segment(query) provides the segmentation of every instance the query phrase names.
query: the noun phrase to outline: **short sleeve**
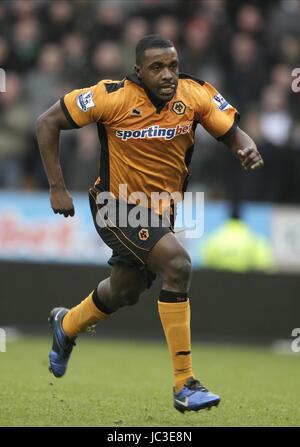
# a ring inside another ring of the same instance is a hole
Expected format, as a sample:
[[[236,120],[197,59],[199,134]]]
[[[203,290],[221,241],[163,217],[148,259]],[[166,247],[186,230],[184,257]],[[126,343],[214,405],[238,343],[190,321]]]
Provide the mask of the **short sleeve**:
[[[68,93],[60,99],[61,106],[69,122],[75,127],[82,127],[94,122],[100,121],[104,119],[104,112],[107,111],[107,95],[105,87],[101,80],[99,83],[93,86],[85,88],[74,90]]]
[[[221,140],[228,135],[237,127],[240,116],[236,108],[229,104],[226,100],[212,85],[206,82],[202,86],[203,92],[201,104],[199,104],[199,110],[196,114],[196,118],[211,135],[217,139]]]

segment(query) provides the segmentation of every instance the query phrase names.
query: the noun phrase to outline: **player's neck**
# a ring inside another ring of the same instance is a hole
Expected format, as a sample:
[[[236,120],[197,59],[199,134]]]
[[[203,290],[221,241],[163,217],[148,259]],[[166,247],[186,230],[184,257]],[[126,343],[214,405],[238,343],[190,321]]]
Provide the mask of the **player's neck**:
[[[146,93],[148,97],[158,111],[162,110],[167,103],[169,101],[162,100],[162,99],[157,97],[147,86],[142,83],[144,82],[140,82],[141,87],[142,86]]]
[[[152,103],[156,108],[158,113],[161,111],[168,102],[168,101],[163,100],[155,95],[142,81],[140,81],[136,74],[137,73],[134,73],[130,75],[126,78],[143,88],[148,97]]]

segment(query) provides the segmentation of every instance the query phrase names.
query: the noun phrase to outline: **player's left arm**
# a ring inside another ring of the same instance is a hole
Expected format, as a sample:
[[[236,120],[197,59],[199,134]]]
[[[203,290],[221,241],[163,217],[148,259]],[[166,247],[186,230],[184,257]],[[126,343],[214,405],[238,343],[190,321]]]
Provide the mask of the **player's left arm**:
[[[201,123],[208,132],[219,141],[221,141],[230,148],[240,161],[244,168],[254,170],[263,166],[263,161],[254,141],[242,130],[238,126],[239,118],[239,114],[236,108],[231,105],[210,83],[201,81],[201,86],[193,84],[193,96],[196,100],[195,111],[196,120]]]
[[[255,143],[250,136],[238,127],[236,127],[234,131],[229,135],[222,139],[222,142],[233,151],[233,152],[240,161],[245,170],[249,169],[254,170],[261,168],[263,166],[264,162],[260,153],[257,148]]]

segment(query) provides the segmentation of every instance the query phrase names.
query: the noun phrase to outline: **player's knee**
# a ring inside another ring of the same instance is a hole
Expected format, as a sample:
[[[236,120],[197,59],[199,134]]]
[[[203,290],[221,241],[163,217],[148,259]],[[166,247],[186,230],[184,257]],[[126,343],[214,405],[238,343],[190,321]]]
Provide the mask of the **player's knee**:
[[[136,292],[134,292],[125,294],[124,295],[122,298],[124,305],[129,306],[136,305],[139,300],[140,294]]]
[[[134,290],[130,288],[125,288],[121,290],[119,290],[114,292],[112,299],[119,304],[119,307],[135,305],[138,302],[140,294],[137,290]]]
[[[174,257],[167,267],[165,271],[163,276],[164,282],[173,288],[175,288],[178,290],[185,290],[189,288],[191,278],[192,270],[191,261],[190,256],[186,255],[184,256],[180,256]]]

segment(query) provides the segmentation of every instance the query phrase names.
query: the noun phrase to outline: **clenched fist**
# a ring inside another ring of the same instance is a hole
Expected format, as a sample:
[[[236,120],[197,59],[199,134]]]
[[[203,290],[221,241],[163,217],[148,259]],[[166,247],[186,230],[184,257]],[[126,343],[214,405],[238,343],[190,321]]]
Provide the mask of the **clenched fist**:
[[[50,188],[50,201],[52,209],[55,214],[63,214],[65,218],[66,217],[70,216],[74,216],[75,212],[72,198],[70,194],[66,188]]]
[[[264,163],[262,158],[259,152],[256,148],[252,147],[248,147],[240,151],[238,149],[237,154],[240,160],[242,165],[246,170],[250,168],[252,170],[258,169],[258,168],[262,167]]]

